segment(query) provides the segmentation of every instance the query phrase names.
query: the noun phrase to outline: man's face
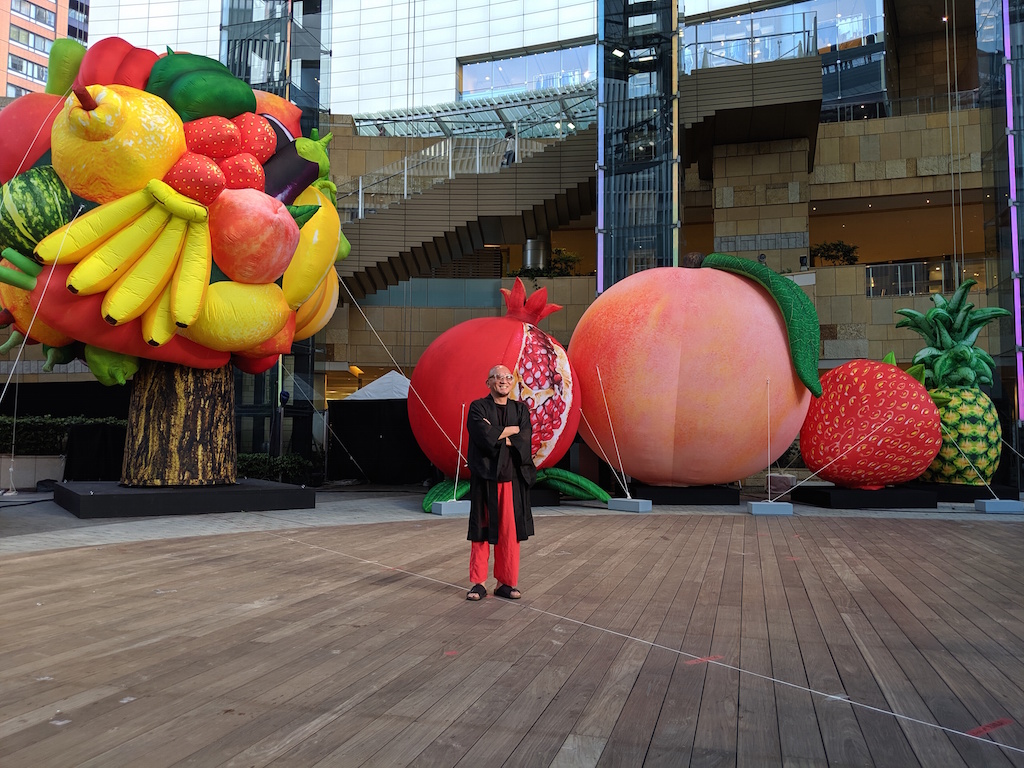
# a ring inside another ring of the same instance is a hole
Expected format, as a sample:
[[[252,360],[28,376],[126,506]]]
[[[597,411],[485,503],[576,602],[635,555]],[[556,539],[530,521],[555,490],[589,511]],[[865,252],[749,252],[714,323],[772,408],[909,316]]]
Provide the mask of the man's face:
[[[499,366],[492,370],[487,382],[491,393],[496,397],[507,397],[512,388],[513,378],[509,369],[503,366]]]

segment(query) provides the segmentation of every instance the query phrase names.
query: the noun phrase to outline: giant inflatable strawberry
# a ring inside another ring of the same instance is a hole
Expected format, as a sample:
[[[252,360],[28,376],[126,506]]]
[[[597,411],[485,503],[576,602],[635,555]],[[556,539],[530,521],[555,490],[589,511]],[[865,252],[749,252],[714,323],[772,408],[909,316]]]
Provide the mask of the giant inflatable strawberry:
[[[220,63],[206,57],[168,51],[164,56],[109,37],[83,52],[72,44],[53,47],[49,93],[20,97],[0,113],[0,252],[0,300],[13,337],[47,344],[47,367],[82,357],[102,383],[121,384],[135,374],[124,483],[146,486],[234,483],[233,391],[229,362],[251,374],[271,368],[294,341],[312,336],[330,320],[339,299],[336,262],[348,255],[328,176],[327,136],[295,136],[297,108],[281,99],[255,92]]]

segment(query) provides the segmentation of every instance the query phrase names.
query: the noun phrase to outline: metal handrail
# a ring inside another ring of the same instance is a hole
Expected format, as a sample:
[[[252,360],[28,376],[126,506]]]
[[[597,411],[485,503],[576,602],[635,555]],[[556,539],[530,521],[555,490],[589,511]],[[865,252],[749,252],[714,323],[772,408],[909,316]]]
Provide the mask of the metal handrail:
[[[338,183],[337,205],[343,224],[358,219],[427,191],[459,175],[480,175],[500,172],[503,166],[506,152],[506,140],[487,137],[450,137],[374,172]],[[543,150],[559,138],[537,139],[516,136],[514,162],[519,162]]]

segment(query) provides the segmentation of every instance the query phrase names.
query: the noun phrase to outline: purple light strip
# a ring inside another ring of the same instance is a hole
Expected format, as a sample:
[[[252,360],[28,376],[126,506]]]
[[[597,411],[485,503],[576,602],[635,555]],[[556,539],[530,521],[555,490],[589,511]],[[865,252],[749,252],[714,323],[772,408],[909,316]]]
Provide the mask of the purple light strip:
[[[1012,53],[1010,35],[1009,0],[1002,0],[1003,47],[1006,58],[1005,78],[1008,163],[1009,169],[1011,249],[1014,323],[1017,402],[1018,420],[1022,419],[1021,409],[1024,405],[1024,351],[1022,351],[1022,329],[1020,267],[1020,250],[1018,224],[1015,145],[1012,82],[1012,74],[1010,60]]]
[[[605,43],[603,39],[604,13],[604,1],[599,0],[598,17],[602,37],[598,46],[598,79],[596,100],[597,122],[597,187],[598,191],[597,224],[597,249],[596,292],[599,296],[604,291],[605,257],[605,220],[606,194],[605,153],[604,149],[606,124],[606,80]]]

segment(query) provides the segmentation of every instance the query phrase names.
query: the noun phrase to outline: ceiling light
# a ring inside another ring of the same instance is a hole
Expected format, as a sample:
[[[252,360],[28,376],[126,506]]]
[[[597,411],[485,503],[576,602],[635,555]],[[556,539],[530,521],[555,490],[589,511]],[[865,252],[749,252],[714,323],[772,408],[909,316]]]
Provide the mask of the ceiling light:
[[[613,55],[619,58],[622,58],[625,54],[621,49],[615,48],[612,52]]]
[[[567,125],[568,129],[571,130],[575,130],[575,124],[571,122],[570,121]]]

